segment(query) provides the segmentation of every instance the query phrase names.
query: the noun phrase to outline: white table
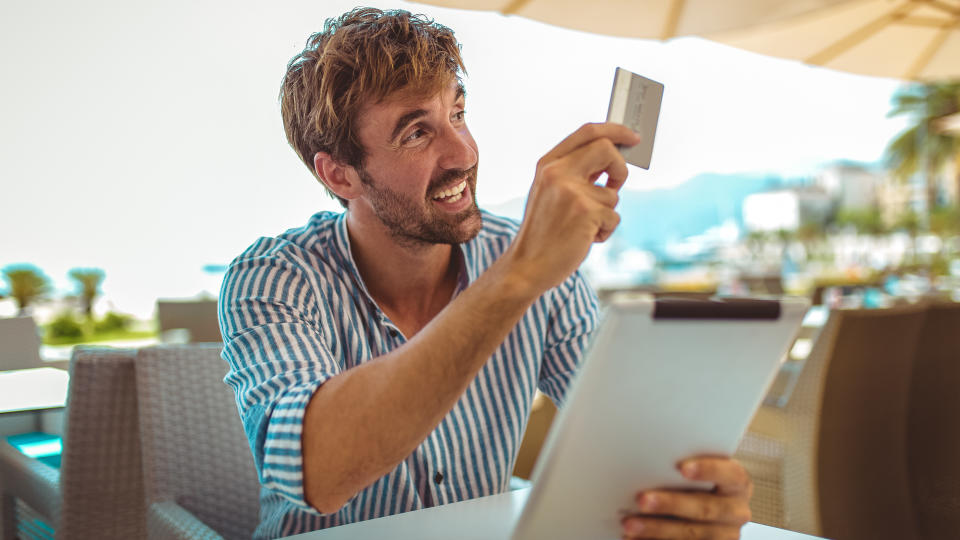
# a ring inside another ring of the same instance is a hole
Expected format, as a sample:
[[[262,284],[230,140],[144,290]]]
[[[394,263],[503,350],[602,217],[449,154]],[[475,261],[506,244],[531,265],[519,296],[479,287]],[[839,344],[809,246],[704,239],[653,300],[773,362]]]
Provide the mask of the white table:
[[[62,412],[65,406],[69,380],[67,371],[48,367],[20,370],[0,371],[0,436],[27,431],[41,431],[59,434],[61,430]]]
[[[375,538],[388,538],[394,540],[448,540],[454,538],[461,540],[508,540],[514,524],[518,518],[530,489],[523,489],[502,494],[351,524],[289,537],[301,540],[365,540]],[[800,540],[817,538],[811,536],[753,523],[749,523],[742,529],[741,540]]]
[[[7,371],[0,372],[0,414],[15,412],[35,411],[39,410],[64,407],[69,383],[69,376],[66,371],[48,367]]]

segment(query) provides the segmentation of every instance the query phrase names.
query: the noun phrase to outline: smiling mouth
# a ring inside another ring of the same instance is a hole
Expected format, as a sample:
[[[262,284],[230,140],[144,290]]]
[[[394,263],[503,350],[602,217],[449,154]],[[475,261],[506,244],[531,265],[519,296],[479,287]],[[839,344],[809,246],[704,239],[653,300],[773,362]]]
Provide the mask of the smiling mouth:
[[[445,190],[439,192],[432,197],[433,200],[441,202],[450,203],[460,200],[463,196],[463,191],[466,189],[467,183],[466,179],[454,186]]]

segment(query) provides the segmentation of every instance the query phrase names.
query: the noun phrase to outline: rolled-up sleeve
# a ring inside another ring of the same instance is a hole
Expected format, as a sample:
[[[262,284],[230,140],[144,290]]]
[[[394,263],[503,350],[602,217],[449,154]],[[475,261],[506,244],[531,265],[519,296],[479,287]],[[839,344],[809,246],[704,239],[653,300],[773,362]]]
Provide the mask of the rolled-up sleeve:
[[[233,390],[262,486],[283,496],[302,509],[313,511],[304,499],[302,438],[304,413],[312,395],[326,380],[340,372],[341,368],[333,357],[321,331],[321,318],[324,314],[319,302],[320,288],[298,248],[279,239],[261,239],[230,264],[222,286],[219,309],[220,326],[224,341],[223,357],[230,367],[224,380]]]
[[[585,281],[578,270],[544,298],[550,303],[548,327],[546,335],[544,357],[542,362],[538,384],[539,389],[551,398],[557,406],[562,405],[571,382],[583,359],[586,349],[599,322],[599,308],[597,298],[593,290]]]

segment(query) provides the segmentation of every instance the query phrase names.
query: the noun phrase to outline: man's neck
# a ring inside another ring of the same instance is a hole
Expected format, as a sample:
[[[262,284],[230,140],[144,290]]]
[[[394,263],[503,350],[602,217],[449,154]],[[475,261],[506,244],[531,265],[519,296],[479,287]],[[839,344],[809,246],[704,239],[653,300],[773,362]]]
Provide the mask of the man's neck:
[[[356,218],[355,214],[347,212],[347,227],[354,261],[368,291],[377,304],[408,338],[412,337],[449,303],[457,283],[459,264],[454,247],[446,244],[416,245],[401,245],[382,224]]]

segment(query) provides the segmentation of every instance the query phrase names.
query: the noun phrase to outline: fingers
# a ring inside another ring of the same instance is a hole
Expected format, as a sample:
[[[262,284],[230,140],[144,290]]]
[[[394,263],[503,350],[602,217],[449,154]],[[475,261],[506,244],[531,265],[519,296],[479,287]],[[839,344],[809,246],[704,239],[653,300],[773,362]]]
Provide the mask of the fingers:
[[[616,190],[606,187],[594,185],[585,186],[588,197],[600,204],[591,209],[586,212],[593,216],[593,221],[597,228],[597,231],[593,240],[594,243],[601,243],[607,240],[613,233],[620,222],[621,218],[619,214],[614,210],[619,200],[619,196]]]
[[[740,526],[700,523],[648,517],[628,517],[623,520],[622,525],[624,536],[631,539],[660,539],[683,540],[691,539],[706,540],[736,540],[740,538]]]
[[[593,241],[597,243],[603,242],[610,237],[620,222],[620,215],[612,209],[604,208],[597,212],[598,222],[598,230]]]
[[[566,138],[541,158],[539,165],[547,164],[568,155],[584,145],[599,139],[607,139],[614,145],[633,146],[641,141],[640,135],[621,124],[610,122],[606,123],[587,123]]]
[[[688,479],[714,483],[716,487],[715,493],[719,495],[738,496],[744,496],[748,499],[752,495],[753,485],[749,475],[739,462],[725,457],[698,457],[685,460],[679,464],[679,469],[682,475]]]
[[[571,169],[588,178],[592,184],[603,173],[607,173],[606,187],[618,190],[624,183],[629,173],[624,158],[609,139],[601,138],[590,142],[573,151],[562,159],[570,163]]]
[[[594,200],[604,206],[610,208],[615,208],[619,201],[619,196],[617,190],[602,186],[592,185],[587,188],[588,195]]]
[[[739,538],[740,528],[751,519],[749,502],[753,487],[749,476],[740,463],[725,457],[699,457],[685,460],[677,466],[686,479],[712,483],[717,487],[712,492],[696,491],[659,490],[640,493],[637,497],[637,514],[623,518],[623,532],[627,538],[693,538],[714,539]]]
[[[641,493],[637,498],[637,506],[640,512],[645,515],[667,516],[701,522],[710,522],[730,525],[741,526],[751,520],[751,514],[748,500],[742,497],[732,496],[721,496],[705,492],[655,491]]]
[[[625,182],[629,172],[626,166],[625,160],[610,140],[601,138],[590,142],[578,148],[564,157],[543,166],[543,171],[550,169],[560,169],[568,171],[578,177],[585,180],[585,184],[593,184],[603,173],[607,173],[606,187],[615,190],[619,190]]]

